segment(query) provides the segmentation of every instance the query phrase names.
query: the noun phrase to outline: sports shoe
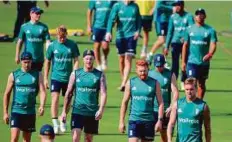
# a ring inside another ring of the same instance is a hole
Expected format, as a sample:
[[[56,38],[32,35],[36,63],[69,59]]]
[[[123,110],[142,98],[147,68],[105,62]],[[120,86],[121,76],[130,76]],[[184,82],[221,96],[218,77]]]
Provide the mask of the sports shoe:
[[[145,47],[142,47],[141,54],[140,53],[140,58],[145,59],[147,55],[147,51]]]
[[[150,53],[148,54],[147,55],[146,60],[149,64],[150,65],[151,65],[153,57],[153,55],[154,54]]]
[[[181,82],[180,85],[180,90],[183,91],[185,90],[184,86],[184,82]]]
[[[96,67],[97,70],[102,71],[102,67],[100,65]]]
[[[60,121],[60,130],[62,133],[66,132],[67,127],[66,129],[66,123],[65,123],[62,121]]]
[[[54,130],[55,135],[56,134],[59,134],[59,126],[53,126]]]

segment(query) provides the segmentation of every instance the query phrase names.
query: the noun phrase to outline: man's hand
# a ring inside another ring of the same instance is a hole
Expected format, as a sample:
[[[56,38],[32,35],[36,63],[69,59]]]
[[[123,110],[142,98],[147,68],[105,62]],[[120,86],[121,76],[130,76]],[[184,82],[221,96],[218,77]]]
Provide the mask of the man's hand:
[[[185,72],[186,70],[186,63],[182,63],[181,66],[182,71]]]
[[[19,56],[15,56],[15,60],[16,64],[19,64],[20,62],[20,60]]]
[[[125,124],[126,123],[122,122],[119,124],[119,128],[118,128],[120,133],[125,133],[126,127],[125,128]]]
[[[64,112],[63,111],[60,117],[60,120],[65,123],[66,121],[67,114]]]
[[[49,89],[49,85],[48,80],[47,78],[44,78],[44,85],[46,89]]]
[[[9,124],[9,117],[8,113],[4,113],[3,119],[5,124]]]
[[[110,42],[112,38],[112,37],[111,33],[106,33],[105,40],[108,42]]]
[[[170,107],[169,106],[165,112],[166,114],[166,117],[170,117],[171,110],[172,110],[171,106]]]
[[[134,36],[134,40],[137,40],[139,37],[139,32],[135,32]]]
[[[103,110],[99,109],[96,113],[95,116],[95,120],[100,120],[101,119],[103,114]]]
[[[203,61],[206,62],[206,61],[210,61],[213,55],[211,54],[213,53],[209,53],[207,54],[203,57]]]
[[[91,26],[87,26],[87,34],[90,36],[92,32]]]
[[[40,106],[38,110],[40,116],[43,116],[44,112],[44,107],[42,106]]]
[[[162,121],[158,120],[158,121],[155,126],[155,132],[158,132],[162,130]]]
[[[169,49],[168,48],[164,48],[163,53],[166,58],[168,55]]]

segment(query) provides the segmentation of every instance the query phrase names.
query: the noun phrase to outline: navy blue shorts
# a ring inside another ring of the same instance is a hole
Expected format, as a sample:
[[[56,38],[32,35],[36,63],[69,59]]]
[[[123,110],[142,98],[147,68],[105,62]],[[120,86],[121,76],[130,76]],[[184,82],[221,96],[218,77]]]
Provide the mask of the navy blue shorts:
[[[165,116],[167,115],[165,113],[163,116],[162,129],[165,130],[166,130],[168,125],[169,121],[170,118]],[[154,113],[155,125],[158,121],[158,112],[155,111]]]
[[[137,137],[135,138],[140,138],[141,140],[152,141],[154,140],[154,129],[155,125],[154,121],[129,121],[128,132],[128,137],[130,138]]]
[[[143,29],[143,30],[148,32],[152,30],[152,19],[142,19],[141,21],[141,25]]]
[[[155,22],[155,27],[157,36],[166,36],[167,35],[168,27],[168,22]]]
[[[105,41],[106,29],[102,29],[94,28],[92,30],[92,34],[91,39],[95,42],[100,42]]]
[[[21,114],[12,112],[11,114],[10,123],[10,127],[13,128],[18,128],[22,131],[29,132],[29,133],[34,132],[36,131],[35,126],[36,119],[36,115],[34,114]]]
[[[90,134],[98,134],[98,130],[99,122],[98,120],[95,120],[95,116],[85,116],[78,114],[72,114],[71,119],[71,129],[77,128],[82,130],[83,128],[84,130],[84,132]]]
[[[132,37],[117,39],[116,40],[116,46],[118,50],[118,54],[121,55],[130,55],[134,56],[136,53],[137,40],[134,40],[134,39],[133,35]]]
[[[200,65],[189,63],[187,63],[187,77],[193,77],[199,80],[202,79],[206,80],[207,79],[208,79],[210,65]]]
[[[42,71],[43,66],[43,62],[32,62],[32,64],[31,69],[37,71]]]
[[[67,89],[68,83],[64,82],[57,81],[55,80],[51,80],[51,90],[49,91],[54,92],[58,92],[62,91],[62,96],[66,96],[65,95]]]

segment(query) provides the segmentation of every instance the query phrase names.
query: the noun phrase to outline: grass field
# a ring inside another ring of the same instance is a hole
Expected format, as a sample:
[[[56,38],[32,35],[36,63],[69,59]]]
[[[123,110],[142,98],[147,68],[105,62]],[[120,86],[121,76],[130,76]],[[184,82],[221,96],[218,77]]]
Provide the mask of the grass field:
[[[231,103],[232,97],[232,87],[231,83],[232,77],[232,51],[231,47],[232,43],[231,37],[218,36],[219,40],[217,52],[212,61],[210,73],[210,77],[207,83],[207,90],[205,99],[208,103],[211,109],[212,123],[212,134],[213,142],[232,142],[232,107]],[[94,138],[96,142],[120,142],[127,141],[127,136],[119,133],[117,127],[118,129],[119,110],[122,97],[122,93],[117,90],[117,88],[120,84],[118,66],[118,62],[114,42],[112,42],[110,55],[109,58],[109,70],[106,72],[108,88],[108,100],[104,116],[100,124],[100,134]],[[51,28],[56,28],[58,25],[63,24],[70,28],[79,28],[86,29],[86,16],[87,2],[50,2],[50,7],[45,9],[45,12],[42,16],[41,21],[46,23]],[[232,25],[230,23],[230,15],[232,2],[213,2],[186,2],[186,9],[191,12],[200,7],[206,9],[207,15],[207,22],[215,28],[218,32],[227,30],[231,30]],[[15,43],[0,43],[0,90],[1,94],[0,101],[0,105],[2,105],[2,100],[8,74],[17,68],[17,66],[14,61],[15,49]],[[0,32],[5,33],[12,34],[14,23],[16,16],[16,3],[12,1],[11,5],[4,5],[0,2],[0,18],[1,16]],[[48,92],[45,114],[43,117],[37,117],[37,132],[32,135],[32,142],[39,142],[39,129],[43,124],[47,123],[51,124],[50,113],[50,95]],[[84,36],[85,37],[70,37],[78,43],[81,54],[85,48],[92,48],[92,44],[88,37]],[[1,119],[0,124],[0,142],[6,142],[10,140],[9,126],[5,125]],[[56,137],[56,142],[71,141],[71,135],[70,130],[66,133]],[[151,46],[156,38],[154,32],[152,32],[149,44]],[[141,41],[140,39],[137,52],[140,53]],[[40,7],[44,8],[44,3],[39,2]],[[2,109],[0,109],[0,117],[2,120]],[[62,104],[63,98],[60,101],[60,110],[62,107],[61,102]],[[160,141],[159,137],[155,140]],[[181,94],[183,97],[183,92]]]

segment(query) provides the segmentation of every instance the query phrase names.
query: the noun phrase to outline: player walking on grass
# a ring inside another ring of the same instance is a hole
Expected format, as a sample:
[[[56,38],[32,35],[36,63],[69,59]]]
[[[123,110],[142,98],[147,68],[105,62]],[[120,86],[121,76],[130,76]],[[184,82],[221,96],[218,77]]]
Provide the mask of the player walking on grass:
[[[32,7],[30,13],[31,20],[28,22],[22,25],[20,31],[17,42],[16,49],[15,61],[18,65],[20,61],[20,59],[19,57],[21,49],[23,45],[25,46],[24,51],[30,52],[31,53],[33,58],[32,65],[31,69],[41,71],[43,66],[44,58],[44,43],[46,40],[46,46],[47,48],[50,42],[50,36],[48,32],[48,26],[39,21],[40,19],[40,17],[43,12],[39,7]]]
[[[122,80],[119,90],[124,91],[126,83],[128,79],[131,70],[132,64],[132,58],[135,56],[136,52],[137,40],[139,37],[140,32],[141,28],[141,18],[138,6],[134,1],[129,0],[125,0],[117,3],[113,6],[108,23],[107,29],[106,40],[109,41],[112,39],[112,34],[111,36],[113,26],[115,22],[117,25],[116,44],[117,50],[118,48],[119,60],[119,67]]]
[[[182,52],[182,48],[184,40],[184,35],[187,29],[190,25],[194,24],[194,19],[192,15],[184,10],[184,1],[182,0],[176,0],[174,4],[173,4],[175,8],[176,12],[177,13],[172,14],[169,21],[168,29],[168,33],[166,38],[166,42],[164,50],[164,55],[167,56],[169,51],[170,46],[171,44],[172,62],[172,70],[171,68],[172,74],[173,72],[178,79],[179,73],[179,59]],[[181,90],[184,90],[184,81],[186,78],[187,77],[186,72],[182,72],[181,77]]]
[[[52,63],[51,80],[51,89],[50,87],[52,99],[51,100],[51,115],[55,134],[59,134],[59,127],[62,133],[66,131],[66,124],[61,121],[59,126],[58,118],[59,100],[60,93],[62,90],[62,95],[64,96],[67,89],[69,77],[72,71],[78,68],[78,62],[79,50],[75,42],[71,40],[67,39],[67,30],[65,26],[62,25],[57,28],[57,40],[54,40],[49,46],[46,53],[45,65],[44,74],[44,84],[47,89],[49,88],[48,78],[51,65]]]
[[[154,58],[154,64],[155,68],[154,70],[150,70],[148,76],[152,78],[157,80],[160,83],[161,87],[161,92],[164,104],[164,114],[162,122],[162,130],[160,131],[161,135],[161,138],[162,142],[167,142],[167,126],[169,121],[171,109],[172,109],[172,105],[176,102],[179,96],[179,94],[176,79],[175,74],[172,74],[170,70],[164,67],[165,63],[165,59],[164,55],[160,54],[156,54]],[[157,99],[155,97],[154,104],[154,110],[155,124],[158,121],[159,107]],[[173,97],[171,97],[171,93],[172,93]]]
[[[107,67],[107,59],[109,52],[109,43],[105,41],[106,30],[107,26],[108,19],[112,8],[115,2],[116,1],[111,0],[107,1],[95,0],[90,0],[89,5],[89,7],[87,13],[87,30],[88,34],[91,34],[92,31],[92,35],[91,37],[94,42],[94,46],[95,60],[97,65],[97,69],[101,71],[101,70],[105,70]],[[102,48],[103,53],[102,60],[101,59],[101,53],[100,48],[102,47]],[[93,18],[93,23],[92,21]]]
[[[40,91],[40,105],[38,110],[41,117],[44,112],[44,107],[46,99],[46,93],[45,88],[43,84],[43,77],[39,71],[35,71],[31,69],[32,57],[31,53],[27,52],[23,52],[21,56],[21,68],[16,70],[9,75],[7,84],[3,100],[3,118],[5,123],[10,124],[11,130],[11,142],[18,142],[21,130],[23,133],[23,142],[30,142],[31,138],[32,132],[35,132],[36,112],[36,97]],[[13,89],[13,94],[11,110],[11,115],[9,116],[8,110],[10,101],[11,93]]]
[[[154,140],[154,131],[160,131],[162,128],[163,112],[163,108],[164,106],[160,90],[160,87],[159,82],[148,76],[148,63],[144,60],[141,59],[136,61],[136,69],[137,77],[134,77],[129,80],[126,85],[124,96],[122,101],[120,113],[119,130],[122,133],[126,132],[125,131],[125,122],[124,122],[127,109],[129,100],[131,100],[128,131],[129,142],[138,142],[140,138],[142,142],[149,142]],[[155,125],[155,121],[153,113],[154,104],[154,100],[155,98],[158,102],[158,120],[156,124]]]
[[[93,142],[93,135],[98,133],[99,120],[102,118],[107,98],[106,83],[105,75],[100,71],[94,68],[93,64],[94,62],[94,52],[91,50],[85,50],[83,54],[84,67],[76,70],[71,74],[67,90],[65,95],[63,111],[61,117],[62,120],[65,121],[67,116],[68,111],[68,107],[70,104],[73,95],[74,93],[74,98],[71,122],[72,136],[73,142],[79,142],[82,130],[84,129],[85,137],[86,142]],[[98,107],[98,105],[99,91],[100,93],[100,103]]]
[[[212,27],[206,24],[205,23],[206,14],[204,9],[200,8],[196,10],[195,15],[195,24],[190,26],[187,30],[184,39],[184,41],[182,53],[182,71],[186,72],[188,77],[193,77],[197,79],[198,89],[198,97],[202,99],[204,98],[204,95],[206,90],[206,86],[205,84],[208,77],[210,65],[210,61],[214,54],[216,50],[217,37],[216,32]],[[188,58],[187,66],[187,70],[186,67],[186,58]],[[189,54],[187,57],[187,52],[189,52]]]
[[[197,97],[197,84],[195,79],[193,78],[189,78],[185,80],[185,97],[180,99],[176,102],[175,103],[172,108],[170,119],[168,126],[168,133],[167,131],[168,138],[168,142],[172,142],[172,135],[175,124],[176,121],[177,123],[177,134],[176,141],[179,142],[203,142],[202,128],[202,124],[204,123],[205,133],[205,141],[207,142],[211,142],[211,136],[210,113],[208,105],[202,100],[198,98]]]

